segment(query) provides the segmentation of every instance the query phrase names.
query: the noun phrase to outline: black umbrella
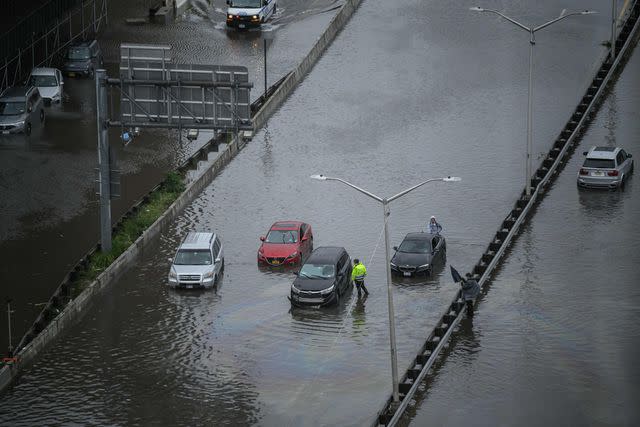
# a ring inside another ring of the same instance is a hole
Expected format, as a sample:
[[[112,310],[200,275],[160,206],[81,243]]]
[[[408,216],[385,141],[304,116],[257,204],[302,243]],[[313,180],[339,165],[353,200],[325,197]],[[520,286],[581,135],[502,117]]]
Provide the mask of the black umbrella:
[[[451,272],[452,277],[454,282],[459,282],[463,280],[462,276],[460,275],[456,269],[452,266],[450,266]]]

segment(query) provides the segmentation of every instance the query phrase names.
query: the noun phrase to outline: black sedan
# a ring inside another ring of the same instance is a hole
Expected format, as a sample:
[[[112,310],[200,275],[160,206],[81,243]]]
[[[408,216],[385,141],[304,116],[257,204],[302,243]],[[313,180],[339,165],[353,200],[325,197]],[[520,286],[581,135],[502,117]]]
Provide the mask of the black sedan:
[[[341,297],[351,289],[351,260],[345,249],[341,247],[319,247],[314,250],[304,263],[291,287],[290,301],[295,306],[312,306],[319,307],[338,303]]]
[[[433,271],[434,265],[438,265],[445,262],[446,256],[446,242],[444,237],[440,235],[421,232],[416,232],[407,234],[401,243],[399,247],[394,247],[395,253],[392,258],[390,265],[393,272],[409,277],[419,274],[423,274],[430,275]]]

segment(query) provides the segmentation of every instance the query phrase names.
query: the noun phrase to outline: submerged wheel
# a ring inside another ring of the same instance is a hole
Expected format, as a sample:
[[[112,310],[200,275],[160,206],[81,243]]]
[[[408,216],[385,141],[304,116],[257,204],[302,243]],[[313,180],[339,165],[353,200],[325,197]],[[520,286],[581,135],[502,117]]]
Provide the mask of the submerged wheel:
[[[24,130],[25,135],[29,136],[31,133],[32,128],[31,123],[27,123]]]
[[[45,118],[45,114],[44,110],[41,110],[40,113],[40,122],[43,122]]]

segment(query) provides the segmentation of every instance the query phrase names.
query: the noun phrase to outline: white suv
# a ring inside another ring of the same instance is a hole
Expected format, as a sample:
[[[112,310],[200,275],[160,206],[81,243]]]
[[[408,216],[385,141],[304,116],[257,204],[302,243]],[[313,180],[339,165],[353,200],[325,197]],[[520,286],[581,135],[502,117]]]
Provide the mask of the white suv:
[[[581,187],[608,188],[615,188],[622,187],[632,172],[634,167],[631,154],[626,153],[621,147],[615,147],[601,146],[599,147],[593,147],[588,151],[583,153],[586,157],[582,167],[579,171],[577,177],[577,184]]]
[[[168,260],[172,263],[168,277],[168,283],[170,287],[191,289],[198,288],[209,288],[215,285],[224,267],[224,250],[217,234],[209,232],[189,232],[182,242],[174,258]]]
[[[227,11],[226,26],[244,29],[254,27],[260,27],[262,23],[266,22],[276,11],[277,7],[277,0],[227,0],[228,9]]]

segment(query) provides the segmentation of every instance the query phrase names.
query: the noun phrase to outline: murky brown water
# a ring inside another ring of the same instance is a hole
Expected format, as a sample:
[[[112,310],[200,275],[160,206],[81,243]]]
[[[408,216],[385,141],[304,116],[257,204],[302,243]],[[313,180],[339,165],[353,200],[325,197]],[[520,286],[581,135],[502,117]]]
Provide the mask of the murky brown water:
[[[464,177],[460,184],[433,183],[392,204],[391,233],[394,244],[407,232],[419,230],[431,213],[441,219],[448,242],[448,262],[464,270],[475,262],[521,189],[526,105],[527,35],[495,27],[501,23],[443,4],[403,0],[392,3],[365,2],[313,71],[268,124],[130,271],[113,287],[80,324],[63,336],[2,400],[0,421],[28,425],[36,421],[70,423],[78,419],[95,424],[161,424],[362,425],[371,421],[391,392],[383,248],[378,246],[382,222],[380,206],[342,186],[307,179],[312,172],[340,176],[381,195],[391,195],[424,178],[452,174]],[[259,238],[274,220],[298,218],[313,224],[316,245],[341,245],[368,265],[371,295],[363,305],[348,299],[338,308],[324,311],[292,311],[286,298],[293,276],[288,272],[258,270],[255,259]],[[608,19],[598,15],[586,23],[572,20],[539,36],[536,74],[536,151],[546,151],[587,84],[603,50],[599,43],[606,38]],[[400,367],[405,368],[456,289],[443,269],[428,280],[395,280],[394,285]],[[199,228],[220,231],[225,245],[225,277],[216,292],[187,293],[168,290],[165,284],[169,258],[185,233]],[[522,17],[536,22],[560,12],[553,1],[540,4],[541,15]],[[509,13],[523,15],[524,3]]]
[[[633,55],[559,179],[537,209],[534,220],[517,240],[508,259],[480,302],[473,322],[464,321],[459,336],[451,345],[446,363],[439,367],[435,379],[419,397],[412,425],[569,425],[637,425],[640,419],[636,396],[640,390],[640,370],[635,362],[640,355],[640,334],[637,327],[640,299],[640,233],[635,223],[640,213],[640,188],[637,173],[629,181],[624,191],[583,191],[576,188],[575,175],[583,160],[581,153],[594,145],[622,146],[635,156],[640,150],[640,50],[636,47]]]
[[[13,299],[13,334],[19,338],[27,331],[47,300],[70,269],[99,239],[99,218],[94,186],[97,164],[95,120],[95,86],[92,80],[67,78],[64,83],[65,99],[62,105],[48,108],[45,127],[35,129],[31,137],[18,136],[0,137],[0,256],[4,261],[0,266],[0,282],[21,285],[7,287],[0,293],[3,303],[6,296]],[[167,26],[153,23],[137,26],[125,24],[125,18],[142,16],[147,8],[144,2],[110,0],[109,5],[109,27],[100,39],[108,71],[112,76],[117,74],[120,42],[167,43],[172,44],[176,62],[246,65],[255,84],[252,98],[258,97],[264,89],[264,65],[260,32],[250,31],[243,33],[227,32],[224,23],[224,1],[216,0],[211,7],[200,1],[192,11]],[[122,177],[122,198],[112,202],[112,216],[114,221],[161,180],[164,174],[175,167],[204,144],[212,135],[202,131],[199,139],[192,142],[174,132],[147,130],[134,142],[124,149],[119,142],[119,129],[111,129],[110,140],[116,150]],[[277,40],[270,43],[268,55],[268,82],[273,83],[296,65],[335,12],[330,9],[337,4],[332,0],[317,0],[309,3],[297,0],[282,1],[278,16],[264,31],[278,34]],[[6,316],[0,316],[0,354],[4,354],[8,344]]]

